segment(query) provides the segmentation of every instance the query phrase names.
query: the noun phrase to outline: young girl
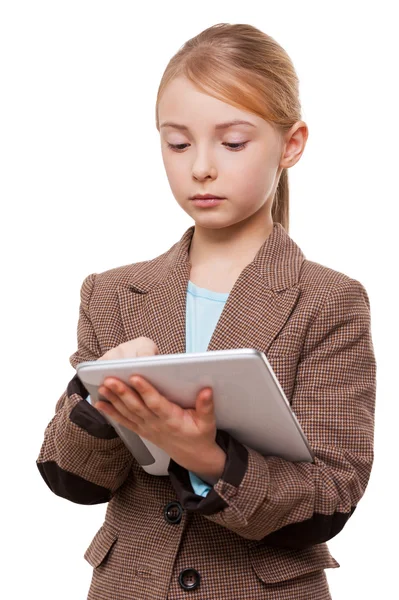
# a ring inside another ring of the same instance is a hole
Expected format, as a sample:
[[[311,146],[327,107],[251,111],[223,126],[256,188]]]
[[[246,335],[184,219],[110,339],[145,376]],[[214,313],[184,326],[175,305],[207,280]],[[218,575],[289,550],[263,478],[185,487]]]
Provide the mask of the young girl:
[[[200,390],[194,409],[181,409],[142,377],[132,379],[129,387],[116,378],[107,378],[99,392],[111,402],[92,406],[87,391],[75,374],[57,403],[55,415],[47,427],[37,464],[41,474],[53,493],[83,505],[108,502],[105,520],[84,555],[94,570],[88,598],[92,600],[267,599],[323,600],[331,598],[324,569],[340,567],[324,543],[341,531],[365,492],[372,467],[376,370],[370,323],[370,302],[364,286],[356,279],[307,259],[288,233],[288,169],[299,161],[309,133],[301,117],[297,77],[288,55],[273,39],[251,25],[222,23],[209,28],[187,42],[167,65],[157,96],[156,115],[165,169],[175,199],[195,222],[169,250],[153,259],[88,275],[82,283],[77,350],[69,359],[74,368],[83,361],[159,353],[164,354],[251,347],[265,353],[316,455],[315,463],[291,462],[275,456],[263,456],[216,427],[211,387]],[[171,455],[168,476],[151,476],[141,468],[106,419],[104,413],[159,446]],[[208,194],[220,200],[193,200],[195,196]]]

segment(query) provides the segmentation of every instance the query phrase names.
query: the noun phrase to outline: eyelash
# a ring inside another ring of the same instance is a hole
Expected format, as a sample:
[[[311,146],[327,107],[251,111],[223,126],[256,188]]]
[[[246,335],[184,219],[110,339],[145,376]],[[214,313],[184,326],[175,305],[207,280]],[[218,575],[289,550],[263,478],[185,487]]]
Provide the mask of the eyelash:
[[[230,143],[232,144],[227,143],[223,143],[223,145],[228,146],[230,147],[231,151],[238,151],[245,148],[248,143],[248,141],[241,143]],[[183,149],[176,150],[180,146],[186,146],[189,144],[179,144],[175,145],[168,143],[167,143],[169,148],[177,152],[182,152]],[[235,146],[238,148],[231,148],[231,146]]]

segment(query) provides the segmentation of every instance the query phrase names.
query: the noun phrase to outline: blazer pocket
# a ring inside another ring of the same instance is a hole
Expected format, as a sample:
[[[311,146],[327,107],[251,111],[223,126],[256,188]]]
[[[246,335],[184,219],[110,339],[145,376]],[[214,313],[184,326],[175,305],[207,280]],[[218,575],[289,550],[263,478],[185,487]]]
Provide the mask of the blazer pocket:
[[[85,553],[84,557],[94,569],[98,567],[104,560],[118,538],[118,533],[109,526],[110,525],[104,523],[95,535]]]
[[[306,549],[300,550],[293,550],[282,548],[269,547],[265,545],[249,546],[250,563],[255,573],[259,579],[268,584],[286,580],[300,576],[314,571],[340,567],[340,564],[331,556],[327,544],[323,543]]]

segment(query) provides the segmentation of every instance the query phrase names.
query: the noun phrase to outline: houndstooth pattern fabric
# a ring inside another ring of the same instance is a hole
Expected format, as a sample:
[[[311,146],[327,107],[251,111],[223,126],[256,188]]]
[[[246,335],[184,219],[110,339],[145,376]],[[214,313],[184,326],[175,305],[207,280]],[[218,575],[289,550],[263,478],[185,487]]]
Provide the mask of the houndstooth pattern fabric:
[[[325,542],[341,530],[365,492],[373,462],[373,442],[376,381],[376,364],[371,336],[370,303],[364,286],[353,278],[305,258],[301,250],[279,223],[274,224],[273,230],[252,261],[242,271],[230,293],[207,350],[252,347],[265,353],[316,456],[315,463],[292,463],[276,456],[262,456],[250,447],[236,444],[227,436],[227,459],[225,471],[206,498],[194,495],[183,468],[172,464],[169,477],[150,476],[138,465],[121,440],[100,423],[97,410],[83,400],[88,394],[71,382],[56,404],[56,413],[48,425],[37,462],[40,473],[54,493],[83,504],[108,502],[105,520],[84,553],[94,570],[88,600],[179,600],[183,598],[245,600],[269,599],[322,600],[331,598],[324,569],[340,567]],[[190,268],[188,252],[194,229],[192,225],[170,249],[154,259],[88,275],[82,283],[77,335],[78,347],[69,360],[74,369],[80,361],[95,360],[120,343],[143,335],[155,341],[161,354],[185,353],[185,307]],[[175,524],[165,521],[164,507],[173,500],[182,506],[181,522]],[[184,589],[178,579],[183,569],[195,569],[200,583],[193,589]]]

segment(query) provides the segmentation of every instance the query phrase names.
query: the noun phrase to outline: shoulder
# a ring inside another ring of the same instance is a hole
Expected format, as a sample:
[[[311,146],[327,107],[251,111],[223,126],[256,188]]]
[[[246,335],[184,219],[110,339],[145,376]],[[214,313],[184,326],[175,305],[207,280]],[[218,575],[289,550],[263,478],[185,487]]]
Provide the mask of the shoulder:
[[[368,294],[363,284],[356,278],[332,268],[311,260],[304,259],[301,265],[298,279],[295,286],[299,293],[295,306],[290,316],[288,329],[291,335],[299,337],[301,341],[303,355],[311,351],[324,341],[331,340],[333,335],[335,340],[343,341],[352,335],[357,336],[369,334],[371,325],[370,302]]]
[[[110,297],[120,288],[130,288],[134,289],[138,292],[145,293],[158,284],[166,275],[170,266],[169,261],[170,254],[174,251],[175,244],[165,252],[151,259],[115,267],[99,272],[91,273],[86,276],[81,286],[81,297],[84,302],[88,303],[92,296]]]
[[[303,357],[322,344],[337,352],[338,346],[348,350],[351,344],[355,345],[359,340],[368,345],[367,352],[372,355],[370,302],[368,294],[363,284],[357,279],[321,264],[313,261],[305,260],[302,265],[299,282],[300,291],[299,310],[302,320],[306,321],[306,334],[302,350]]]
[[[369,300],[367,292],[362,282],[348,274],[339,271],[317,262],[305,259],[302,264],[299,276],[298,285],[304,298],[312,298],[314,303],[321,306],[337,297],[352,295],[362,296],[369,305]]]

